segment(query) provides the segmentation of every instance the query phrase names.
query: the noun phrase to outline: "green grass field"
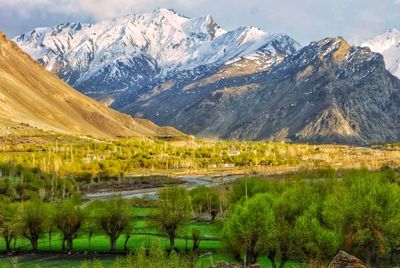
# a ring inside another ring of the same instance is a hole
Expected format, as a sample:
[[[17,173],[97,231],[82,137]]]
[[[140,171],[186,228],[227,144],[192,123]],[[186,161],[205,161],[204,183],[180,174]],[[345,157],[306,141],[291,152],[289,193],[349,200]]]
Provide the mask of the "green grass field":
[[[50,253],[54,250],[58,250],[62,248],[62,239],[61,234],[54,232],[49,240],[49,234],[45,234],[39,241],[39,249],[42,254],[31,254],[13,257],[5,256],[0,256],[0,268],[17,267],[39,267],[44,268],[49,267],[72,268],[79,268],[84,261],[96,267],[112,268],[114,264],[116,256],[108,254],[100,254],[109,250],[109,241],[107,237],[101,234],[97,234],[93,235],[90,248],[87,234],[81,233],[74,241],[74,249],[81,253],[76,255],[56,254]],[[193,228],[200,231],[203,238],[208,240],[202,240],[200,244],[200,251],[205,253],[201,254],[196,263],[196,267],[203,268],[209,267],[214,265],[221,261],[231,261],[228,256],[224,255],[219,252],[220,244],[218,240],[218,227],[213,224],[198,222],[189,225],[178,234],[180,238],[176,239],[175,244],[177,249],[183,251],[186,249],[191,250],[192,246],[191,233]],[[128,250],[135,251],[141,247],[149,245],[154,242],[161,243],[167,250],[169,243],[167,238],[158,234],[156,229],[150,226],[145,217],[154,209],[152,208],[138,208],[134,207],[132,212],[137,218],[134,233],[127,244]],[[19,238],[15,245],[17,249],[29,251],[31,247],[29,241],[25,239]],[[121,235],[117,243],[117,249],[121,251],[124,249],[125,235]],[[259,262],[264,268],[271,267],[269,261],[265,258],[260,258]],[[301,267],[293,263],[289,263],[287,267]],[[4,250],[4,243],[0,243],[0,250]],[[90,255],[81,254],[86,251],[91,252]],[[188,239],[182,239],[187,235]]]
[[[15,257],[0,257],[0,267],[69,267],[67,268],[79,267],[82,262],[88,258],[81,254],[78,256],[68,256],[61,254],[50,254],[51,251],[62,249],[62,237],[60,233],[54,232],[50,237],[48,233],[44,234],[39,241],[39,249],[43,254],[32,255],[34,254]],[[128,250],[133,252],[141,247],[150,245],[152,242],[160,243],[167,249],[169,245],[168,239],[157,232],[155,228],[149,225],[146,217],[154,208],[146,208],[136,207],[131,210],[136,219],[134,232],[131,236],[127,245]],[[206,240],[201,241],[200,246],[200,251],[217,251],[220,245],[220,241],[218,241],[218,231],[216,226],[211,224],[198,222],[200,223],[192,223],[179,233],[179,238],[176,239],[175,244],[176,248],[183,251],[186,249],[190,251],[193,245],[191,238],[192,229],[197,229]],[[93,235],[89,246],[88,235],[82,231],[74,241],[74,250],[81,252],[89,251],[93,254],[108,251],[110,246],[107,236],[100,234]],[[28,239],[18,238],[15,244],[15,249],[29,251],[31,247]],[[102,255],[98,255],[104,267],[112,267],[116,256]],[[123,233],[117,243],[117,250],[124,251],[125,236]],[[4,250],[4,243],[0,243],[0,250]],[[206,263],[208,259],[201,262]],[[187,235],[187,240],[183,238]]]
[[[146,219],[146,216],[155,208],[146,208],[136,207],[132,209],[133,215],[138,218],[135,222],[135,227],[127,245],[128,250],[134,250],[147,245],[153,242],[160,242],[168,249],[169,242],[167,238],[156,230]],[[216,250],[219,246],[217,226],[211,224],[199,222],[200,223],[192,223],[178,234],[179,238],[176,239],[175,246],[180,250],[191,249],[192,245],[191,237],[192,229],[200,230],[202,238],[207,239],[200,242],[200,250]],[[109,251],[109,241],[106,235],[99,233],[92,236],[90,248],[88,237],[86,233],[81,232],[74,241],[74,250],[79,251],[91,250],[94,251]],[[58,250],[62,248],[62,237],[60,233],[54,232],[51,236],[47,233],[43,235],[39,241],[39,251],[45,251]],[[15,248],[21,250],[30,250],[31,246],[27,239],[20,238],[16,241]],[[124,250],[125,234],[122,234],[117,243],[117,250]],[[0,250],[4,250],[4,244],[0,243]],[[186,242],[185,236],[187,236],[187,245]]]

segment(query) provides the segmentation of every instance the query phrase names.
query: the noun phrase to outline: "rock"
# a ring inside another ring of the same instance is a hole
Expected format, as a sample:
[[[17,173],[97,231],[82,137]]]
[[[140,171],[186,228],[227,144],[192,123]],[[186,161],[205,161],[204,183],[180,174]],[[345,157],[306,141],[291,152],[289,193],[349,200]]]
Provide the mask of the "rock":
[[[341,249],[331,262],[328,267],[329,268],[366,268],[365,264],[359,259],[354,256],[349,254],[346,252],[342,250]]]

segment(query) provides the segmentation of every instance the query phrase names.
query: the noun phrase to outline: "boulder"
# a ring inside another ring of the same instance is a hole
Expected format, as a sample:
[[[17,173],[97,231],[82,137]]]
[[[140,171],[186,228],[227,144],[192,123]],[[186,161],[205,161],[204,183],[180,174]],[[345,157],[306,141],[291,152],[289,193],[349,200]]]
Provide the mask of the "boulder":
[[[346,252],[342,250],[341,249],[331,262],[328,267],[329,268],[367,268],[363,262],[359,259],[354,256],[349,254]]]

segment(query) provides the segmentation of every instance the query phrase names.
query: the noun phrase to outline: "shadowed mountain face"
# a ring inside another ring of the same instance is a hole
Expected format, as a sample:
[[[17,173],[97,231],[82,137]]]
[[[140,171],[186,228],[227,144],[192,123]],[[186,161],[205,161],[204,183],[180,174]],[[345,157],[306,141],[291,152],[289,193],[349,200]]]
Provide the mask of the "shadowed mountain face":
[[[56,76],[46,70],[27,55],[13,42],[7,39],[4,34],[0,32],[0,135],[26,133],[35,129],[62,133],[86,135],[92,135],[98,137],[109,137],[143,135],[150,136],[179,134],[179,132],[171,128],[161,128],[147,120],[135,119],[108,108],[103,104],[93,100],[78,92],[62,81]]]
[[[179,84],[179,75],[164,83],[180,85],[158,93],[160,86],[143,96],[141,101],[122,107],[123,111],[142,116],[161,124],[172,125],[188,133],[234,139],[247,139],[256,140],[269,139],[308,142],[329,142],[361,144],[379,142],[396,141],[400,140],[400,81],[386,70],[382,56],[372,52],[367,48],[351,47],[343,38],[329,38],[318,42],[314,42],[262,72],[253,73],[245,62],[237,62],[219,69],[187,84]]]

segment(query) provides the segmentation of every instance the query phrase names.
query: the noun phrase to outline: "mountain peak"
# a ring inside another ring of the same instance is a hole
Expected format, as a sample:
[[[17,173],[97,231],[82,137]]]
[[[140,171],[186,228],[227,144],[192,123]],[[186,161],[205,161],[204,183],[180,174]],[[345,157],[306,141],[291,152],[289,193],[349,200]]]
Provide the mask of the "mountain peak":
[[[327,48],[328,47],[345,45],[343,46],[350,46],[348,42],[342,37],[340,36],[337,37],[331,37],[325,38],[319,41],[312,42],[311,44],[314,44],[318,46]]]
[[[299,66],[307,65],[311,64],[316,66],[322,63],[332,63],[336,65],[340,65],[345,61],[349,54],[352,48],[349,44],[344,38],[340,37],[335,37],[333,38],[326,38],[319,41],[311,42],[309,46],[302,48],[299,53],[295,56],[297,60]]]
[[[398,77],[400,77],[400,29],[392,28],[382,34],[378,35],[371,39],[361,44],[361,46],[365,47],[369,47],[373,51],[382,54],[384,58],[387,69],[391,72]]]
[[[208,31],[212,38],[213,39],[215,38],[219,30],[221,34],[226,32],[215,22],[214,18],[210,15],[207,15],[203,17],[205,21],[206,26],[207,24]]]
[[[400,32],[400,30],[396,28],[390,28],[387,32],[387,33],[392,34],[399,34]]]
[[[165,78],[175,72],[194,69],[203,66],[218,66],[233,59],[259,52],[264,53],[267,49],[270,54],[279,54],[283,56],[293,52],[298,48],[297,43],[292,39],[279,39],[274,36],[254,27],[241,27],[232,31],[225,31],[216,23],[212,16],[208,15],[196,18],[189,18],[178,14],[173,10],[160,8],[148,13],[135,14],[91,24],[66,23],[47,28],[39,28],[19,36],[14,39],[24,50],[49,70],[57,74],[70,84],[88,94],[94,94],[104,91],[120,92],[128,90],[138,90],[144,87],[152,81]]]
[[[180,14],[173,9],[171,8],[163,8],[159,7],[155,9],[154,8],[153,13],[167,14],[172,15],[170,14],[174,15],[178,15],[179,16],[188,18],[189,17]]]
[[[331,38],[330,44],[331,43],[332,44],[330,49],[334,50],[334,52],[330,55],[332,56],[332,60],[336,65],[340,65],[343,61],[344,62],[351,48],[349,44],[344,38],[339,36],[340,37]],[[329,53],[329,51],[326,52]]]

